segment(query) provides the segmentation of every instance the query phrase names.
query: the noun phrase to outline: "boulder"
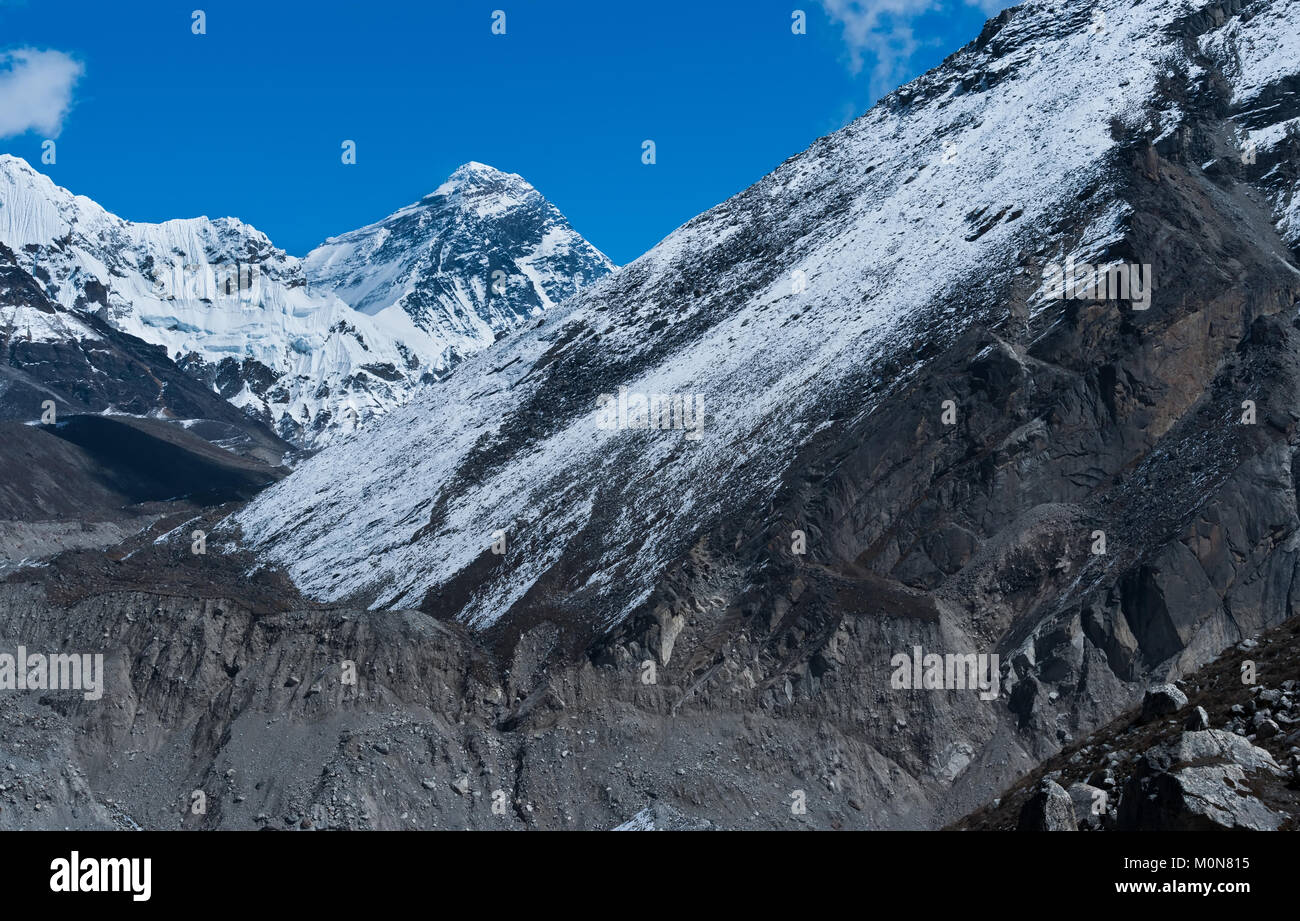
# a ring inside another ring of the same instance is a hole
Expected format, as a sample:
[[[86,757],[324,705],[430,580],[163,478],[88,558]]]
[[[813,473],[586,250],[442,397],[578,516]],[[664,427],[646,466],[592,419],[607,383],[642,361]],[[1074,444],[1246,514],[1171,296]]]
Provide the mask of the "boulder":
[[[1068,794],[1072,802],[1077,826],[1081,830],[1100,830],[1107,813],[1111,795],[1105,790],[1089,784],[1076,782],[1069,787]]]
[[[1236,763],[1248,772],[1267,771],[1281,777],[1283,773],[1269,752],[1253,745],[1246,739],[1222,730],[1184,731],[1176,740],[1153,747],[1141,759],[1140,770],[1144,769],[1151,773],[1174,770],[1181,766],[1207,762]]]
[[[1244,770],[1235,763],[1181,768],[1177,772],[1155,775],[1133,792],[1137,808],[1123,814],[1122,827],[1137,830],[1178,831],[1217,830],[1244,830],[1273,831],[1280,826],[1286,817],[1269,809],[1251,793]],[[1126,790],[1124,803],[1130,801],[1130,791]]]
[[[1044,779],[1021,809],[1017,831],[1077,831],[1078,827],[1075,815],[1075,807],[1070,795],[1060,785],[1049,779]]]
[[[1280,777],[1285,775],[1270,754],[1231,732],[1212,730],[1182,732],[1178,739],[1153,747],[1139,761],[1138,769],[1125,786],[1119,808],[1119,829],[1172,831],[1221,829],[1276,830],[1285,817],[1269,809],[1254,795],[1247,775],[1263,771]]]
[[[1187,704],[1188,700],[1185,694],[1173,684],[1162,684],[1151,688],[1147,691],[1142,702],[1141,715],[1141,722],[1147,722],[1160,717],[1174,713]]]

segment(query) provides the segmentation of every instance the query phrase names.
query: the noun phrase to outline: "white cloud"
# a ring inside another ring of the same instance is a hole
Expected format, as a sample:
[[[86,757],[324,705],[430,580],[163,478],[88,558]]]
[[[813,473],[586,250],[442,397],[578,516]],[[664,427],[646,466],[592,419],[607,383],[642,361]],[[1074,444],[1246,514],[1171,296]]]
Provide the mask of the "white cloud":
[[[82,64],[63,52],[50,50],[44,51],[29,48],[0,52],[0,139],[33,131],[47,138],[57,137],[62,128],[63,120],[72,105],[72,88],[85,70]]]
[[[963,5],[979,7],[986,15],[993,15],[1012,3],[1001,0],[820,0],[829,18],[843,27],[843,35],[850,52],[852,73],[862,73],[869,57],[872,62],[870,77],[872,94],[877,97],[897,87],[909,74],[909,61],[922,44],[913,30],[913,21],[925,14]]]

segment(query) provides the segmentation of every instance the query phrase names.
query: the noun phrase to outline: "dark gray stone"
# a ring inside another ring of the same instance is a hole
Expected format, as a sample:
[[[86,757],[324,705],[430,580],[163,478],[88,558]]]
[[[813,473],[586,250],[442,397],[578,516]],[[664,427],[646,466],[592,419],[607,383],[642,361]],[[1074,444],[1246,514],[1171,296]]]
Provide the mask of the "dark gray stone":
[[[1058,784],[1050,780],[1043,780],[1023,807],[1019,818],[1018,831],[1077,831],[1078,827],[1075,814],[1075,805],[1070,795]]]
[[[1141,712],[1141,721],[1147,722],[1165,715],[1173,714],[1187,704],[1187,696],[1173,684],[1162,684],[1151,688],[1146,693],[1143,700]]]

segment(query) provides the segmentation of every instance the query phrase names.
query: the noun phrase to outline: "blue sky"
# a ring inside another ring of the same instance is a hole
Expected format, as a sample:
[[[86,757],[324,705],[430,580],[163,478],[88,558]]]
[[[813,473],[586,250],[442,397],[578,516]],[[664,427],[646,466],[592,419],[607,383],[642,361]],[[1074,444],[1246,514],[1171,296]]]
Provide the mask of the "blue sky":
[[[235,215],[265,231],[278,246],[300,256],[327,237],[372,222],[432,191],[459,164],[474,159],[524,176],[567,215],[576,229],[620,264],[629,262],[683,222],[743,189],[784,160],[867,109],[882,93],[923,72],[974,37],[999,0],[486,0],[313,0],[309,2],[222,0],[94,2],[90,0],[0,0],[0,151],[21,155],[60,184],[131,220]],[[792,34],[792,10],[806,12],[807,35]],[[655,140],[657,163],[642,165],[642,141]],[[56,163],[41,164],[42,142],[56,140]],[[357,144],[356,165],[340,162],[345,139]],[[206,13],[206,35],[192,34],[194,9]],[[505,35],[492,34],[493,11],[505,12]]]

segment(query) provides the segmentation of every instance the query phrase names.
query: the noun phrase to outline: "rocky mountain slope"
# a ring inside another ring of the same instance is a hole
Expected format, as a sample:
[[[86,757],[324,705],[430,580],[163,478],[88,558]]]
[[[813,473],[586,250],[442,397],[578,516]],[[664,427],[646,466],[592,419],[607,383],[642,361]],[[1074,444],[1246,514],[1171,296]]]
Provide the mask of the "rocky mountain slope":
[[[233,218],[175,220],[156,225],[128,222],[57,186],[19,158],[0,155],[0,242],[47,299],[61,307],[57,320],[16,302],[0,304],[0,325],[9,336],[36,342],[80,343],[99,340],[85,316],[93,314],[116,329],[163,348],[170,359],[214,391],[300,446],[318,446],[407,401],[415,388],[438,378],[459,358],[487,344],[573,289],[569,267],[595,278],[612,266],[571,230],[557,210],[522,181],[475,165],[460,169],[443,188],[475,187],[442,195],[441,227],[428,227],[429,208],[414,216],[407,208],[378,228],[357,232],[374,247],[357,251],[334,268],[367,266],[366,313],[352,308],[330,292],[331,283],[314,290],[300,261],[275,248],[264,234]],[[450,297],[433,308],[434,290],[479,291],[478,297]],[[494,271],[500,271],[496,293],[490,290]],[[516,261],[497,258],[508,250]]]
[[[234,500],[157,519],[106,554],[82,549],[9,574],[0,589],[0,641],[106,650],[114,699],[0,697],[0,763],[15,764],[0,822],[164,827],[397,828],[938,828],[962,818],[1142,699],[1149,686],[1189,678],[1220,652],[1292,617],[1300,540],[1294,464],[1300,418],[1300,241],[1295,234],[1300,1],[1041,0],[1002,13],[966,48],[737,196],[685,225],[638,261],[580,291],[519,333],[464,361],[409,405],[315,455],[241,509]],[[1054,297],[1053,266],[1134,266],[1138,288]],[[1155,784],[1222,740],[1200,735],[1153,754],[1134,783]],[[186,531],[210,534],[208,554],[191,553]],[[966,656],[990,663],[982,677],[961,671]]]
[[[1176,684],[1150,690],[1141,707],[1133,708],[1089,736],[1070,745],[988,805],[952,825],[961,830],[1295,830],[1300,822],[1300,679],[1300,623],[1294,619],[1243,642]]]
[[[992,20],[976,42],[731,200],[690,222],[642,258],[569,301],[541,325],[476,358],[383,426],[311,461],[236,517],[244,546],[281,566],[310,598],[382,608],[414,608],[473,627],[506,651],[533,629],[555,630],[551,655],[563,660],[612,635],[652,650],[677,687],[824,719],[837,746],[866,748],[935,793],[940,812],[999,783],[1129,703],[1146,682],[1192,669],[1229,643],[1288,616],[1300,535],[1291,467],[1296,414],[1295,309],[1300,287],[1291,217],[1296,193],[1296,3],[1148,3],[1027,3]],[[1002,705],[990,708],[972,695],[896,694],[888,684],[892,657],[911,648],[1000,655]],[[1121,298],[1051,296],[1051,265],[1132,265],[1149,287]],[[635,394],[702,399],[702,426],[638,427]],[[627,387],[627,428],[609,430],[603,396]],[[1243,162],[1247,131],[1256,142],[1254,163]]]

